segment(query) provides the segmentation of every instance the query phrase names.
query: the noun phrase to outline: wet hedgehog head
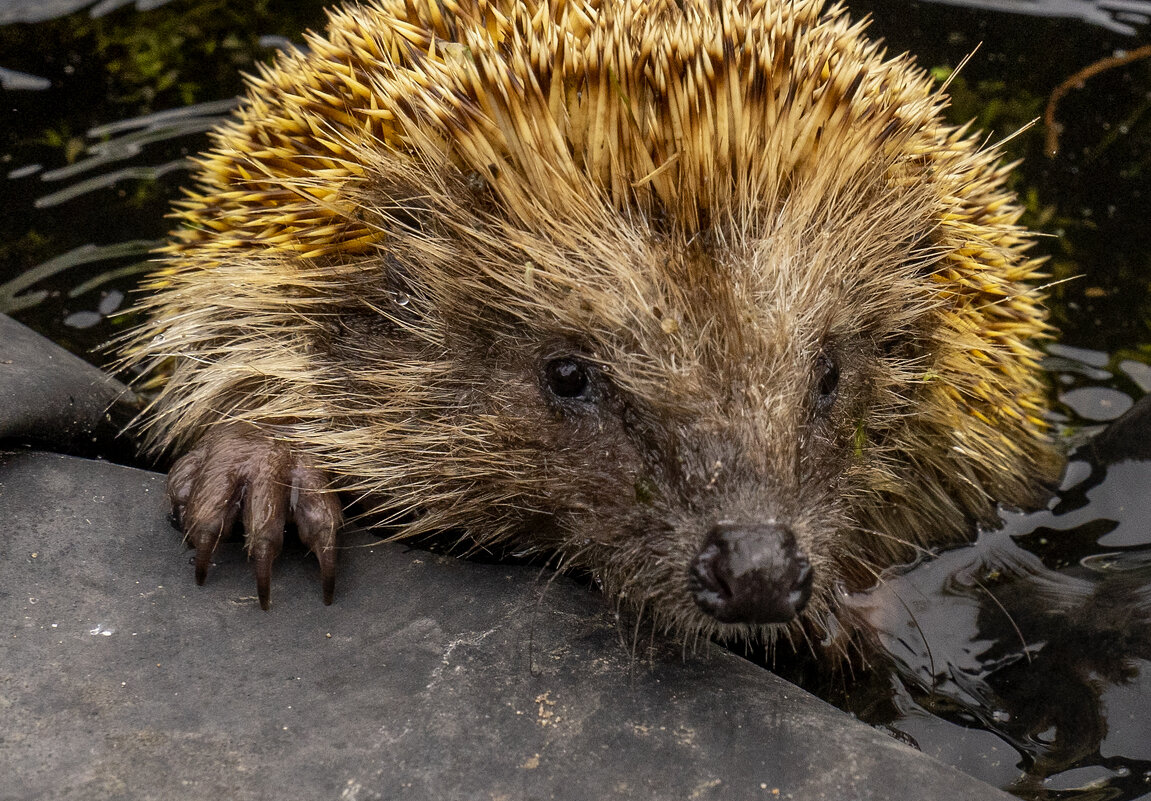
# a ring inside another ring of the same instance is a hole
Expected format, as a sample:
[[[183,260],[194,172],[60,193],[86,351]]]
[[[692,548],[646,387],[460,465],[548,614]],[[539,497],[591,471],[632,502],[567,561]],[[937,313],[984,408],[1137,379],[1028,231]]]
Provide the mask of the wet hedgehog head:
[[[319,462],[348,498],[403,537],[444,529],[555,554],[560,565],[589,570],[608,592],[642,617],[679,634],[770,638],[783,631],[821,637],[836,591],[867,586],[885,566],[968,536],[974,522],[994,519],[994,503],[1031,503],[1056,466],[1040,415],[1044,399],[1031,340],[1047,333],[1027,246],[996,152],[940,119],[945,96],[906,56],[888,58],[839,7],[812,0],[539,0],[386,0],[332,12],[329,31],[255,76],[239,115],[218,129],[148,302],[153,316],[133,347],[136,359],[168,376],[149,423],[155,444],[181,448],[220,420],[247,420]]]

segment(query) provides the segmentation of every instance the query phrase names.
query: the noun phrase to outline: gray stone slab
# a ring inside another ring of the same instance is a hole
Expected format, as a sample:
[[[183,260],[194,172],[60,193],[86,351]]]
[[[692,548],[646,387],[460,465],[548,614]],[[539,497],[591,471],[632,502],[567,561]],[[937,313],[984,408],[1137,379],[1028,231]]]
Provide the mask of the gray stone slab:
[[[595,592],[531,568],[474,564],[353,537],[343,554],[335,605],[322,606],[316,562],[298,550],[280,557],[270,612],[259,611],[250,570],[236,545],[225,546],[205,588],[194,586],[189,555],[167,522],[162,475],[50,453],[0,453],[0,637],[0,799],[27,799],[556,799],[993,799],[1010,797],[942,765],[843,714],[755,665],[707,643],[686,654],[678,645],[645,638],[633,653],[609,609]]]
[[[70,453],[128,459],[135,453],[135,444],[120,432],[136,412],[138,400],[123,384],[9,317],[0,313],[0,443],[20,443]]]

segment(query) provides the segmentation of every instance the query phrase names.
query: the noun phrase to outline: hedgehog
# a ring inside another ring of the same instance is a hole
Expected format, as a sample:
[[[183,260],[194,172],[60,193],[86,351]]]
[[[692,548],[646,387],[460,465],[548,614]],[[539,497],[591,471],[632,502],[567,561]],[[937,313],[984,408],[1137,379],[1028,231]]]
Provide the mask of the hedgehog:
[[[503,547],[588,576],[623,610],[673,637],[822,643],[833,633],[838,597],[874,585],[889,567],[966,540],[1004,504],[1023,508],[1042,501],[1061,464],[1047,428],[1037,342],[1050,336],[1034,259],[998,148],[943,120],[947,94],[907,55],[890,57],[841,6],[800,0],[379,0],[330,11],[327,31],[252,76],[240,111],[217,128],[143,302],[149,317],[126,347],[137,372],[160,384],[143,423],[149,447],[175,454],[168,490],[202,584],[220,539],[242,526],[262,606],[268,609],[272,566],[291,527],[318,559],[325,603],[332,602],[339,532],[347,515],[398,541],[451,531],[476,549]]]

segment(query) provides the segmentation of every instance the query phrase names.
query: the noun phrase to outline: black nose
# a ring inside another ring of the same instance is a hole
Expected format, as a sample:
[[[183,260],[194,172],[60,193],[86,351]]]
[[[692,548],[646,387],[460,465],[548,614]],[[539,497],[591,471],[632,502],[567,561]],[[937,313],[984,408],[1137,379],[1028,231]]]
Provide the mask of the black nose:
[[[698,607],[721,622],[758,624],[785,623],[795,618],[809,600],[812,581],[812,569],[806,556],[798,550],[794,534],[787,526],[773,523],[751,525],[724,521],[714,526],[689,568],[689,585]]]

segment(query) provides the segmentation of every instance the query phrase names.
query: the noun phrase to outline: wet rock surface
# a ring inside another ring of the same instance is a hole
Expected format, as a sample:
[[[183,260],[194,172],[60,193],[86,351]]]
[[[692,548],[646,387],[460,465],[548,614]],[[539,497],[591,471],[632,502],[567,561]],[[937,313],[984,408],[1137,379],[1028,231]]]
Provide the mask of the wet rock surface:
[[[236,542],[222,547],[205,588],[193,585],[190,554],[169,524],[163,476],[110,463],[42,452],[6,451],[0,455],[0,607],[5,625],[0,683],[0,797],[7,799],[352,799],[595,798],[988,799],[1009,797],[924,756],[717,646],[701,645],[693,652],[645,635],[635,647],[598,593],[534,568],[476,564],[373,541],[366,533],[345,537],[335,605],[321,605],[316,560],[297,549],[278,559],[270,613],[258,609],[250,567]]]
[[[123,384],[5,315],[0,314],[0,448],[5,444],[43,447],[60,452],[128,459],[135,454],[135,443],[120,433],[136,412],[138,400]]]

